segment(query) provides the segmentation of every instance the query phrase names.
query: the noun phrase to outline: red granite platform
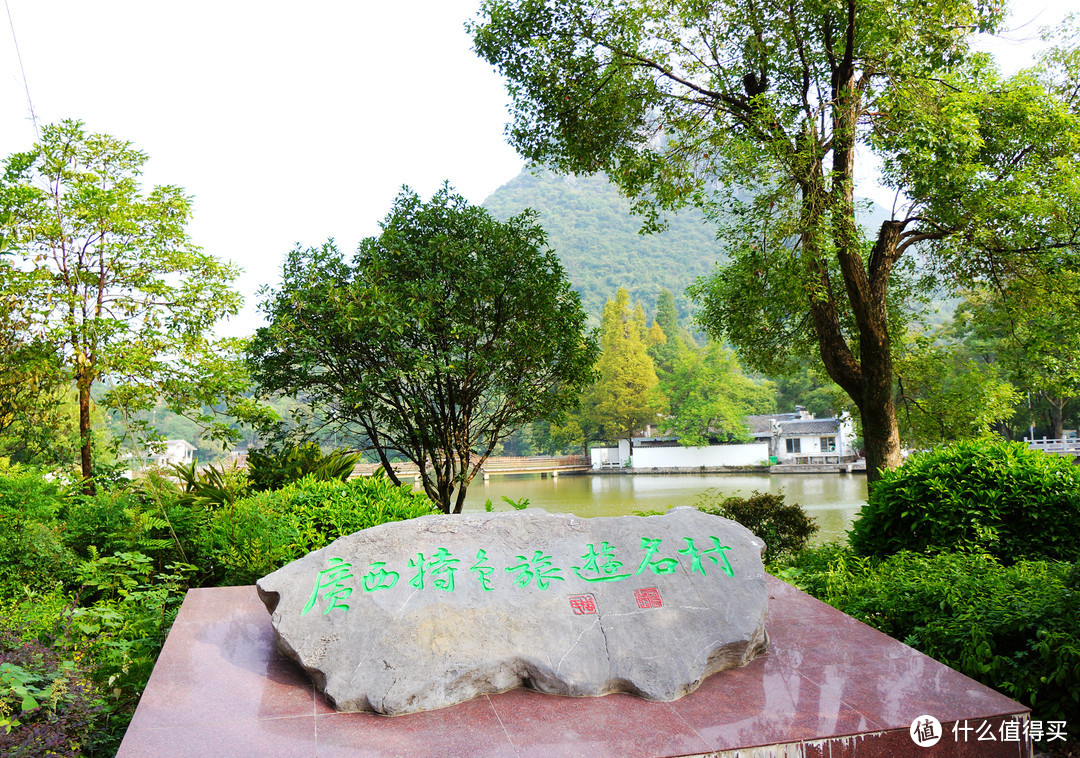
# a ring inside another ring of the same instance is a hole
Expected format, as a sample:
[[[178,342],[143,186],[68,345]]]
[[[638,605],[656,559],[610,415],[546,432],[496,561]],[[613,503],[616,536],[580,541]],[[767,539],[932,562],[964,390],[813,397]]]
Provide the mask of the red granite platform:
[[[770,576],[769,651],[745,667],[712,675],[696,692],[666,704],[619,694],[596,698],[566,698],[519,690],[488,696],[436,711],[395,717],[336,713],[324,703],[300,668],[276,652],[269,617],[252,586],[189,591],[118,753],[119,758],[158,756],[440,756],[667,756],[708,755],[801,758],[929,756],[1030,757],[1031,744],[1001,740],[1003,721],[1027,722],[1028,709]],[[924,714],[935,716],[944,726],[944,737],[933,747],[919,748],[908,734],[913,719]],[[985,721],[999,741],[956,741],[951,726],[965,720],[973,728]]]

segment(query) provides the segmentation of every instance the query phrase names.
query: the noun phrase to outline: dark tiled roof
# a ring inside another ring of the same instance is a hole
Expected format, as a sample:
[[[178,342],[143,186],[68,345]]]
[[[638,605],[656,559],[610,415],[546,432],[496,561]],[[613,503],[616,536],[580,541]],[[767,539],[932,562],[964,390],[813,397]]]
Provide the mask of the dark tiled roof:
[[[838,433],[840,427],[838,418],[812,419],[795,420],[795,414],[778,414],[774,416],[748,416],[746,420],[750,428],[751,435],[755,437],[768,437],[771,433],[770,419],[775,419],[779,422],[782,430],[781,436],[825,435]]]
[[[794,420],[798,415],[794,413],[786,413],[782,414],[762,415],[749,415],[744,418],[749,427],[751,434],[762,432],[768,433],[771,427],[770,422],[773,419],[782,422]]]

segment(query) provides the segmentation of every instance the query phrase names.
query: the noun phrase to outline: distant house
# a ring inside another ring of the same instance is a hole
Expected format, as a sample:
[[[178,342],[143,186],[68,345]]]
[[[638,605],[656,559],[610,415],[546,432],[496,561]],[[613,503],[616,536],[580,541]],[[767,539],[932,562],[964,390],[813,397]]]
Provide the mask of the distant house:
[[[768,455],[777,458],[780,463],[807,462],[810,456],[836,456],[841,459],[854,457],[856,451],[853,447],[855,437],[853,421],[847,414],[837,417],[817,419],[802,406],[797,406],[794,413],[746,416],[746,422],[755,441],[768,443]]]
[[[194,459],[194,454],[197,448],[187,441],[182,439],[171,439],[165,441],[165,449],[161,452],[150,453],[150,463],[160,466],[166,466],[172,464],[183,465],[190,464]]]
[[[631,468],[637,470],[653,471],[755,466],[764,463],[767,456],[767,445],[760,443],[738,444],[719,444],[697,447],[686,447],[680,444],[676,437],[637,437],[619,440],[618,447],[591,447],[592,465],[593,469],[616,468]]]

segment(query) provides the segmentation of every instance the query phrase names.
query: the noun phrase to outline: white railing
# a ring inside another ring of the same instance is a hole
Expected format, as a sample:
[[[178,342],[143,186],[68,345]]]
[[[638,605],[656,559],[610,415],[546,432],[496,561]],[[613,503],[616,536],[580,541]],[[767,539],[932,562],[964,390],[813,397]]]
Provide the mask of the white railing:
[[[804,454],[793,454],[785,461],[783,456],[780,461],[781,463],[790,462],[801,465],[824,464],[839,464],[841,457],[838,453],[808,453]]]
[[[1044,437],[1038,440],[1025,438],[1025,441],[1031,449],[1042,450],[1049,453],[1054,453],[1062,455],[1080,455],[1080,438],[1049,439]]]

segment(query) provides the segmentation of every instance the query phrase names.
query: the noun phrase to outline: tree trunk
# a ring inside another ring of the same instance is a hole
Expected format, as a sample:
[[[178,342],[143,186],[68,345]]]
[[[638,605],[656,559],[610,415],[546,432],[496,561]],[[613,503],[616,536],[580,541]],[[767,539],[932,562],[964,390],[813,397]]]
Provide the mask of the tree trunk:
[[[1044,393],[1042,394],[1048,404],[1048,420],[1052,439],[1063,439],[1064,435],[1064,412],[1065,398]]]
[[[92,476],[93,471],[92,467],[90,399],[90,384],[81,372],[77,377],[77,385],[79,396],[79,428],[81,444],[80,459],[84,493],[92,496],[97,492]]]
[[[891,400],[891,391],[889,402],[880,402],[870,401],[860,408],[866,457],[867,482],[869,486],[880,479],[883,470],[901,465],[900,444],[895,411],[895,403]]]

